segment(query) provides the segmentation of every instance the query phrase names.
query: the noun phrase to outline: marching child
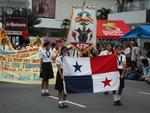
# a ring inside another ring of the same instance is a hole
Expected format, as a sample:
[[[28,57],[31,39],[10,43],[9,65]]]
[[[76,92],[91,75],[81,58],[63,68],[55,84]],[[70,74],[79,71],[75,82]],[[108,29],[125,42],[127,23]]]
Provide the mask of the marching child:
[[[62,47],[61,50],[60,56],[56,58],[56,63],[58,70],[56,78],[55,89],[58,90],[58,94],[59,102],[58,104],[59,108],[65,108],[69,106],[65,105],[64,100],[65,102],[66,95],[64,91],[64,87],[63,84],[64,86],[63,82],[64,78],[63,73],[63,57],[67,55],[68,54],[68,50],[67,47]]]
[[[102,56],[114,54],[113,45],[114,44],[108,43],[106,47],[106,50],[105,50],[101,52],[100,52],[99,56]],[[104,92],[105,96],[106,95],[110,93],[107,91]]]
[[[117,46],[116,49],[117,58],[118,66],[118,70],[120,74],[120,85],[118,91],[113,91],[114,104],[115,106],[122,105],[121,101],[121,97],[124,86],[124,77],[126,69],[126,59],[125,55],[120,52],[122,52],[121,49],[122,49],[121,46]]]

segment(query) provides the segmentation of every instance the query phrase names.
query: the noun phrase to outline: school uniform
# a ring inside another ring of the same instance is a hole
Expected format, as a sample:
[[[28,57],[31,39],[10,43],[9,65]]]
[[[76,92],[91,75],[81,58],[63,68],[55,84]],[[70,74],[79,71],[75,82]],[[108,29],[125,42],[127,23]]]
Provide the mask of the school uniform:
[[[123,63],[126,63],[126,56],[122,54],[118,55],[117,56],[117,60],[118,66],[118,70],[120,74],[121,75],[123,71]],[[119,90],[122,90],[124,87],[124,77],[120,79],[120,83]]]
[[[58,70],[57,73],[56,78],[55,89],[61,92],[61,90],[62,92],[64,88],[63,87],[63,79],[62,81],[61,76]],[[62,58],[63,60],[62,56],[60,56],[56,58],[56,65],[60,65],[61,69],[62,72],[63,70],[62,71],[63,68],[63,63]]]
[[[112,54],[112,52],[107,51],[109,50],[106,50],[102,51],[99,55],[99,56],[103,56]]]
[[[48,80],[46,79],[50,79],[54,78],[54,76],[51,62],[52,53],[51,55],[50,51],[46,51],[44,48],[41,52],[40,50],[40,58],[43,60],[42,65],[42,72],[40,74],[40,78],[44,79]]]
[[[116,91],[113,92],[114,104],[116,106],[118,106],[122,105],[121,100],[120,102],[121,98],[122,91],[124,87],[124,77],[122,78],[120,78],[120,83],[119,88],[117,93],[116,95]],[[121,75],[123,71],[123,64],[126,63],[126,59],[125,55],[121,54],[120,54],[118,55],[117,56],[118,70],[120,74]],[[115,93],[115,94],[114,95],[114,93]],[[117,94],[118,94],[118,95],[117,96]]]

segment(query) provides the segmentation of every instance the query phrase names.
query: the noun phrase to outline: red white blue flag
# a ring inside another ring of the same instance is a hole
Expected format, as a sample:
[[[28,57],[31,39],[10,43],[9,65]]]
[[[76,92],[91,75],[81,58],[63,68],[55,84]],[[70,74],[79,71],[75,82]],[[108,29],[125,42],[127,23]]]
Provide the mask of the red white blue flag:
[[[68,57],[64,57],[63,62],[63,71],[65,82],[66,88],[67,93],[92,93],[108,91],[117,90],[119,86],[119,78],[120,76],[117,67],[117,56],[115,55],[106,55],[108,56],[103,56],[88,58],[79,57],[77,58]]]

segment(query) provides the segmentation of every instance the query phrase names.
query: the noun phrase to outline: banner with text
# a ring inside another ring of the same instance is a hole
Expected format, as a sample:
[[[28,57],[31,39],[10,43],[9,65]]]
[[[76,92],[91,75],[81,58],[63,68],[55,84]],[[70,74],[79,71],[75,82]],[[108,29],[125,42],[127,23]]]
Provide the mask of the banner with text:
[[[9,82],[17,83],[34,84],[39,84],[41,81],[39,77],[40,71],[40,62],[39,58],[38,53],[35,49],[35,51],[29,51],[29,50],[25,52],[16,52],[16,54],[10,54],[8,55],[4,54],[0,54],[0,81]],[[54,71],[55,74],[57,70],[55,65],[53,65]],[[54,80],[53,78],[50,82],[50,83],[54,84]]]

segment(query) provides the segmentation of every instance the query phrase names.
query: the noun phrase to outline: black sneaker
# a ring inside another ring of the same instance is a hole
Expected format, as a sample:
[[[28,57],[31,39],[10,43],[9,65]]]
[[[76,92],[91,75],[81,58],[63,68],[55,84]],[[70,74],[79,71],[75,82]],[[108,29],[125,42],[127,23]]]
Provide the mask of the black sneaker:
[[[117,102],[120,107],[122,104],[120,100],[117,101]]]
[[[64,108],[69,108],[69,106],[64,103],[62,104],[64,104]]]
[[[65,108],[63,103],[59,103],[58,107],[63,109],[64,108]]]
[[[110,93],[107,91],[105,91],[104,94],[107,95]]]
[[[114,106],[118,106],[118,101],[114,101]]]
[[[46,96],[50,96],[50,93],[45,93]]]
[[[46,96],[46,93],[41,93],[41,96]]]

